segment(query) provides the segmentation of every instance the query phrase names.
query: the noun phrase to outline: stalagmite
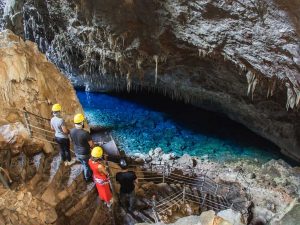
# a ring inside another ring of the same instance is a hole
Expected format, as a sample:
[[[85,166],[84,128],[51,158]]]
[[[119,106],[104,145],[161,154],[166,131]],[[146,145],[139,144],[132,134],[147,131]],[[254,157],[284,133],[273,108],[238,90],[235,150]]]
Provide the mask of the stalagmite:
[[[293,89],[294,88],[292,88],[290,83],[286,83],[287,91],[287,98],[286,109],[288,110],[289,108],[293,109],[296,106],[296,102],[297,96]]]
[[[155,67],[155,86],[157,84],[158,72],[158,56],[156,55],[154,55],[153,58],[155,62],[156,66]]]

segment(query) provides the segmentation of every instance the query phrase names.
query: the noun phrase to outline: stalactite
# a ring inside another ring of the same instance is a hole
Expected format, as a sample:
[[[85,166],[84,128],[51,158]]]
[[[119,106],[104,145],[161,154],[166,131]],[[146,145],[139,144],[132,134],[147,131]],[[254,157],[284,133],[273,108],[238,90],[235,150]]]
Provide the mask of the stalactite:
[[[139,57],[136,61],[137,68],[138,70],[142,70],[141,63],[142,65],[143,60],[140,58]]]
[[[247,93],[248,97],[251,92],[252,97],[252,101],[253,99],[254,93],[256,86],[258,83],[258,79],[257,77],[253,72],[249,71],[248,72],[246,75],[248,84],[248,89]]]
[[[268,85],[267,98],[272,97],[274,93],[276,85],[276,78],[274,77],[272,77],[271,81],[269,81]]]
[[[207,55],[208,54],[206,50],[202,49],[198,49],[199,57],[206,57]]]
[[[131,86],[131,74],[129,70],[126,76],[127,87],[127,91],[130,92]]]
[[[115,52],[115,61],[117,64],[121,62],[122,58],[122,56],[121,52]]]
[[[297,96],[292,87],[291,88],[291,84],[287,82],[286,84],[287,90],[287,98],[286,109],[288,110],[289,108],[293,109],[295,107],[296,103]]]
[[[109,47],[112,51],[113,43],[113,38],[112,34],[110,34],[107,40],[109,44]]]
[[[153,58],[155,62],[155,86],[157,84],[158,72],[158,61],[159,57],[156,55],[154,55]]]
[[[241,63],[238,63],[239,67],[239,73],[241,76],[244,72],[248,71],[247,70],[246,66]]]
[[[294,87],[294,91],[296,95],[296,99],[295,106],[299,106],[300,98],[300,90],[298,88]]]

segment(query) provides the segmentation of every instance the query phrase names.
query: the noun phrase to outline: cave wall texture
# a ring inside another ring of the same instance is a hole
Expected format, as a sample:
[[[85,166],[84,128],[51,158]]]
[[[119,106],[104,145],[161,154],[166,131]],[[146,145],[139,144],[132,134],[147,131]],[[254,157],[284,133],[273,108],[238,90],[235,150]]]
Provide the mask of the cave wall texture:
[[[300,49],[299,45],[300,25],[300,2],[296,0],[287,1],[283,0],[147,0],[60,0],[15,0],[1,2],[4,26],[25,38],[36,42],[41,50],[69,77],[75,86],[95,91],[147,90],[161,93],[197,106],[222,113],[275,143],[289,156],[300,160],[300,124],[298,108],[300,97]]]

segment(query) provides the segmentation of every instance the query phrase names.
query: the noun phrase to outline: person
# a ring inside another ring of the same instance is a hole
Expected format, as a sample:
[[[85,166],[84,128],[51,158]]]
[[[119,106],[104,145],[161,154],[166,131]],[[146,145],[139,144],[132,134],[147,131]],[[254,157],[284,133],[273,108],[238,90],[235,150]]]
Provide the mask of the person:
[[[91,153],[91,157],[89,160],[89,165],[93,173],[93,179],[96,185],[96,186],[98,193],[100,199],[104,201],[108,207],[110,207],[112,203],[112,193],[110,189],[110,183],[109,174],[106,170],[106,168],[103,162],[103,150],[101,147],[97,146],[95,147],[94,147]]]
[[[127,163],[125,159],[121,159],[120,162],[120,166],[122,170],[122,171],[117,173],[116,176],[116,181],[121,184],[120,185],[120,202],[122,206],[126,209],[126,202],[129,201],[129,205],[128,209],[129,211],[133,211],[134,210],[135,200],[135,194],[134,190],[137,177],[134,171],[128,171],[128,167]]]
[[[70,134],[71,139],[74,144],[74,148],[76,157],[79,160],[83,167],[84,178],[86,182],[88,182],[92,180],[92,173],[89,167],[88,163],[90,156],[90,149],[94,147],[94,143],[92,140],[91,135],[87,131],[83,129],[84,127],[84,123],[85,119],[83,114],[77,114],[74,116],[74,120],[75,128],[71,129]]]
[[[71,160],[70,145],[70,141],[68,136],[69,132],[69,131],[66,126],[64,120],[61,116],[61,112],[62,108],[60,104],[54,104],[52,107],[52,112],[53,116],[50,121],[50,123],[51,129],[55,131],[55,140],[58,144],[59,147],[62,160],[64,162],[65,166],[67,166],[72,164]]]

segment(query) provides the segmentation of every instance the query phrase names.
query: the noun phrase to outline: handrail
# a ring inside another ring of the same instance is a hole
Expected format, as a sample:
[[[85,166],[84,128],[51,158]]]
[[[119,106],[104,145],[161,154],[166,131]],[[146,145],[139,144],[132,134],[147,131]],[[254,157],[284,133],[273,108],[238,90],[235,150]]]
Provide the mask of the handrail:
[[[44,120],[50,121],[50,119],[49,118],[45,118],[41,116],[34,113],[30,112],[28,110],[27,111],[25,107],[23,108],[24,112],[25,112],[29,114]]]
[[[188,185],[188,187],[196,187],[200,192],[208,194],[201,196],[196,196],[189,192],[185,192],[185,186],[184,191],[170,195],[156,203],[156,207],[152,210],[159,215],[163,213],[167,210],[171,208],[183,200],[194,202],[201,205],[205,205],[216,210],[220,210],[228,208],[233,208],[238,211],[240,211],[243,215],[248,212],[242,207],[245,207],[237,204],[245,203],[246,205],[247,200],[232,202],[221,196],[217,192],[221,190],[228,193],[234,191],[237,187],[224,184],[220,185],[214,180],[207,176],[208,171],[201,170],[202,174],[197,174],[197,170],[191,170],[195,176],[184,176],[173,171],[176,169],[181,169],[171,166],[167,166],[163,164],[159,164],[157,165],[154,164],[150,165],[138,165],[147,170],[137,171],[139,182],[140,180],[142,184],[144,179],[145,183],[150,180],[157,182],[158,179],[162,179],[163,183],[175,182],[183,184]],[[208,196],[216,196],[212,199]],[[170,206],[167,206],[169,203],[172,202]],[[153,177],[149,176],[152,174],[154,175]],[[166,205],[167,208],[162,207]]]
[[[167,203],[167,201],[163,201],[165,202],[158,204],[160,205],[156,205],[156,207],[160,207],[166,204],[171,201],[172,201],[177,198],[182,194],[181,190],[180,193],[175,196],[173,196],[170,200],[169,198]]]
[[[162,200],[157,202],[157,204],[161,204],[160,203],[165,201],[170,198],[174,197],[174,196],[179,194],[180,193],[182,192],[180,191],[178,192],[177,192],[169,196],[168,196]]]
[[[42,131],[53,134],[55,133],[52,131],[47,130],[42,128],[40,128],[36,126],[29,124],[29,126]]]

